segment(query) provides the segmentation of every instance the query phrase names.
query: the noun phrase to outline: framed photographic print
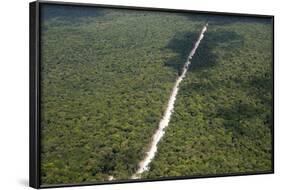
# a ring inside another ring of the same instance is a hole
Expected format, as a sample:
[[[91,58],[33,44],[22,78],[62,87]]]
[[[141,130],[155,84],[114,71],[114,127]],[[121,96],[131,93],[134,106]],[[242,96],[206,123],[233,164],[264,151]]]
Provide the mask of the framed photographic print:
[[[166,9],[102,5],[59,2],[38,1],[30,3],[30,187],[38,188],[151,181],[257,174],[268,174],[274,172],[274,97],[274,17],[270,15],[258,15]]]

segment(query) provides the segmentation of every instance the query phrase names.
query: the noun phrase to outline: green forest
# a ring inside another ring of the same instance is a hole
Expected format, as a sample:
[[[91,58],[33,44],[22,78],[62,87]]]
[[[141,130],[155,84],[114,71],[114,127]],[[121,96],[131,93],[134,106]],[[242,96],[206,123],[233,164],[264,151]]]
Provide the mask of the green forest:
[[[272,27],[270,19],[258,19],[249,17],[214,16],[183,13],[155,12],[151,11],[51,5],[42,5],[41,10],[41,180],[42,185],[108,181],[113,176],[115,180],[128,180],[135,173],[149,146],[152,137],[165,110],[173,86],[204,24],[209,21],[208,30],[195,55],[186,77],[181,84],[175,105],[175,109],[165,135],[158,145],[158,151],[150,166],[150,170],[143,174],[142,178],[156,178],[163,177],[271,171],[272,167],[271,158],[272,154],[271,143],[273,122],[272,117]]]
[[[175,106],[175,110],[165,136],[160,143],[157,157],[152,161],[150,170],[145,176],[149,178],[153,178],[165,176],[176,176],[235,173],[272,171],[271,161],[272,151],[271,141],[272,117],[272,40],[270,23],[254,22],[248,21],[220,25],[215,22],[210,22],[208,30],[193,60],[186,78],[183,82]]]

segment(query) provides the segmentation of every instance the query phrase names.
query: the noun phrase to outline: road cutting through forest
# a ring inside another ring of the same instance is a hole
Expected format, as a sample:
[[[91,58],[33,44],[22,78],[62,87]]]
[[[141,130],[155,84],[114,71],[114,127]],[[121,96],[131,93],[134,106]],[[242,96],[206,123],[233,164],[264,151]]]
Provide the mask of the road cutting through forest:
[[[157,145],[165,133],[165,128],[167,128],[171,118],[173,112],[177,94],[179,89],[179,86],[182,81],[185,77],[188,70],[188,68],[191,63],[192,58],[200,44],[201,40],[204,38],[204,34],[207,30],[208,24],[207,22],[202,29],[197,40],[194,45],[193,48],[188,55],[187,61],[185,63],[183,67],[181,75],[178,77],[175,83],[171,94],[168,103],[167,107],[162,118],[159,123],[157,131],[154,134],[149,148],[144,159],[140,162],[138,166],[138,170],[136,172],[132,177],[132,179],[136,179],[140,178],[142,173],[149,170],[149,165],[155,156],[155,155],[157,151]]]

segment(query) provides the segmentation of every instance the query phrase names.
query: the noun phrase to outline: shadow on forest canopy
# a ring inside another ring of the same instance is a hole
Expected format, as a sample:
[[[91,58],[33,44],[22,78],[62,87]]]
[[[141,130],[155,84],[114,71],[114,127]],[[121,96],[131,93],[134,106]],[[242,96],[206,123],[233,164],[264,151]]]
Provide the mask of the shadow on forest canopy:
[[[217,46],[223,43],[229,43],[231,46],[225,47],[230,49],[235,47],[236,48],[243,45],[244,41],[243,37],[234,32],[219,31],[217,32],[209,32],[207,31],[196,52],[191,61],[191,66],[190,64],[189,72],[194,72],[197,70],[206,69],[215,66],[216,64],[217,55],[213,54],[213,49]],[[189,53],[193,47],[198,38],[199,33],[195,32],[187,32],[185,33],[177,33],[174,37],[168,44],[166,47],[176,53],[178,55],[168,59],[165,63],[165,65],[174,69],[180,74],[182,68],[188,57]]]
[[[199,78],[208,75],[208,70],[214,67],[217,67],[218,59],[218,55],[214,54],[214,49],[219,46],[225,50],[226,50],[223,56],[227,56],[241,48],[244,44],[244,40],[243,36],[237,34],[237,33],[229,31],[225,31],[209,32],[207,31],[196,52],[192,60],[188,72],[197,73]],[[224,124],[226,128],[240,134],[245,133],[240,127],[239,120],[246,120],[258,115],[262,116],[265,113],[258,107],[250,103],[243,99],[237,99],[236,102],[233,102],[230,107],[218,104],[215,112],[210,114],[217,118],[221,118],[224,120]],[[177,70],[180,73],[182,67],[186,60],[189,53],[198,37],[198,33],[192,33],[189,32],[185,33],[177,33],[167,46],[170,49],[178,55],[167,61],[165,65]],[[252,92],[251,95],[254,98],[258,98],[266,105],[270,105],[272,100],[266,94],[272,91],[272,82],[271,73],[267,73],[262,75],[253,77],[251,80],[243,81],[239,81],[243,90]],[[199,80],[186,86],[182,86],[182,91],[194,91],[202,96],[208,96],[214,88],[219,88],[224,86],[224,84],[219,83],[214,86],[214,81],[210,82],[203,81]],[[270,114],[266,116],[266,123],[272,123],[272,117]],[[229,88],[226,85],[225,88]]]

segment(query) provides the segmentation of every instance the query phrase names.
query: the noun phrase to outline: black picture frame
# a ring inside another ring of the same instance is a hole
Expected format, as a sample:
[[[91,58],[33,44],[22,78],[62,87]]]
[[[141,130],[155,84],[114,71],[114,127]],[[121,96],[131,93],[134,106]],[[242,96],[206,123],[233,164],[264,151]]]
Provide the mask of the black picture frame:
[[[232,176],[253,175],[264,174],[274,174],[274,15],[268,15],[233,13],[189,10],[143,7],[124,6],[116,5],[93,4],[85,3],[62,2],[50,1],[34,1],[29,4],[29,20],[30,25],[29,28],[30,32],[29,41],[30,52],[29,79],[30,88],[29,91],[30,95],[29,100],[29,119],[30,123],[29,128],[29,183],[30,187],[37,188],[69,187],[78,186],[109,184],[117,184],[126,183],[145,182],[172,180],[190,179],[199,178],[223,177]],[[135,10],[145,10],[178,13],[193,13],[200,14],[221,15],[242,16],[258,18],[267,18],[271,19],[272,23],[272,74],[273,78],[272,95],[272,113],[273,121],[271,138],[272,136],[272,170],[261,172],[237,173],[217,175],[192,176],[172,177],[165,177],[157,179],[136,179],[113,181],[90,183],[69,184],[49,185],[41,185],[40,180],[40,80],[41,82],[40,73],[40,11],[40,7],[45,4],[60,5],[71,6],[111,8]]]

